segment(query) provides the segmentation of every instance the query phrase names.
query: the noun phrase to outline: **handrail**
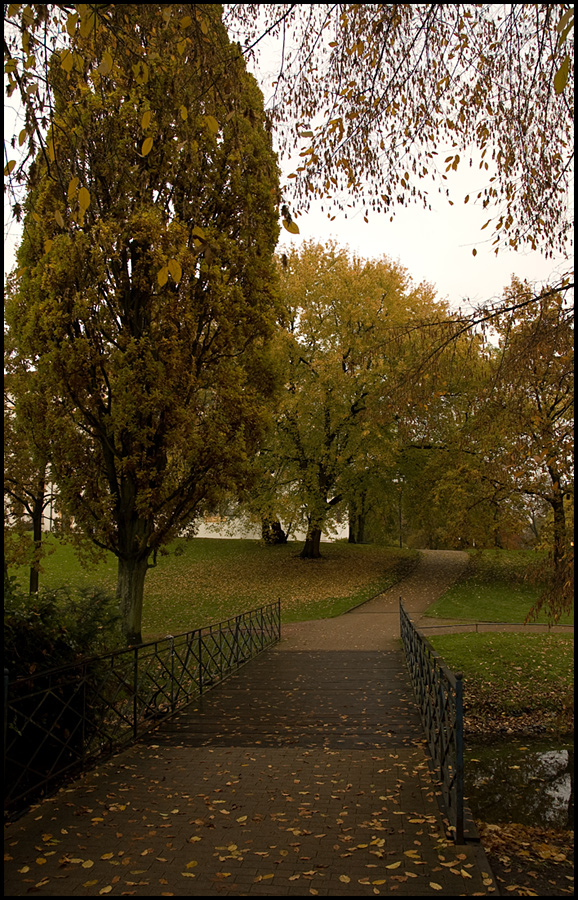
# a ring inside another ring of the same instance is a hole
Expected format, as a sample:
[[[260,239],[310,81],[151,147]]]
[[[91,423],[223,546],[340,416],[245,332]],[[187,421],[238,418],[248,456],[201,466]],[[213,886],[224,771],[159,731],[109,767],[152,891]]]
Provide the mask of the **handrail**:
[[[430,754],[441,785],[441,802],[447,814],[455,844],[464,844],[463,745],[463,686],[461,673],[452,673],[432,646],[411,621],[400,598],[400,632],[410,676],[418,704]]]
[[[67,775],[79,772],[131,742],[157,725],[160,718],[172,715],[196,697],[221,681],[259,653],[280,639],[280,605],[278,601],[220,622],[174,636],[86,658],[77,662],[9,682],[5,671],[5,737],[4,744],[5,776],[5,810],[24,806],[45,790],[57,787]]]

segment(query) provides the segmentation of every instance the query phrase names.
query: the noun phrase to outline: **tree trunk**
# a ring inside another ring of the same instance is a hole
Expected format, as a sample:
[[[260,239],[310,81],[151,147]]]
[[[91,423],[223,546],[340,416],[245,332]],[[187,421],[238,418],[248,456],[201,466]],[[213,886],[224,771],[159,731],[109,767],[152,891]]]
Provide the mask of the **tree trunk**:
[[[559,475],[549,466],[549,473],[552,481],[553,489],[552,497],[547,499],[552,508],[554,524],[553,556],[554,568],[558,567],[565,553],[566,547],[566,527],[564,503],[564,496],[559,484],[561,480]]]
[[[299,558],[306,559],[317,559],[321,557],[320,550],[321,529],[317,528],[309,528],[304,546]]]
[[[357,522],[356,505],[352,500],[349,505],[348,524],[348,543],[357,543],[356,528]]]
[[[117,590],[116,595],[120,602],[120,606],[123,618],[123,629],[128,646],[142,643],[142,612],[145,576],[148,568],[148,557],[133,559],[123,559],[119,557],[118,562]]]
[[[30,594],[37,593],[39,589],[39,573],[42,539],[42,522],[44,507],[44,496],[45,484],[43,478],[39,480],[37,493],[34,499],[33,512],[32,518],[33,522],[33,540],[34,544],[33,557],[33,561],[30,568],[29,589]]]
[[[270,519],[266,518],[262,520],[262,539],[268,544],[282,544],[287,543],[287,535],[283,530],[280,521],[277,519]]]

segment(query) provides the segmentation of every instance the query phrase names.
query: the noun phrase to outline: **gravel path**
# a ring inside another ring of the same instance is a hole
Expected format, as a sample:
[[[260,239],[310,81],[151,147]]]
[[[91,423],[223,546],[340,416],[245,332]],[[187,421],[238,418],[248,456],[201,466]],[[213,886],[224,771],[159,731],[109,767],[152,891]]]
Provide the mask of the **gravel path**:
[[[468,554],[463,551],[439,551],[423,550],[416,570],[409,576],[383,593],[341,616],[335,618],[282,625],[282,639],[273,652],[303,650],[372,650],[399,649],[399,602],[400,596],[408,613],[417,624],[422,613],[451,586],[464,571],[468,563]]]

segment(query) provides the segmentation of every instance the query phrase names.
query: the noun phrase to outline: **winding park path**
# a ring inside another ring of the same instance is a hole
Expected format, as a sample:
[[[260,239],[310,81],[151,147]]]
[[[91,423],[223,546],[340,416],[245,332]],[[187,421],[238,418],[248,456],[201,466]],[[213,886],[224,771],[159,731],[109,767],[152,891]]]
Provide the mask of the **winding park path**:
[[[395,587],[338,618],[283,626],[281,641],[136,744],[36,806],[5,829],[5,895],[150,896],[263,896],[490,895],[498,892],[481,844],[472,842],[460,847],[448,842],[426,756],[425,741],[399,641],[399,596],[416,623],[430,603],[443,593],[468,563],[465,552],[425,551],[415,572]]]

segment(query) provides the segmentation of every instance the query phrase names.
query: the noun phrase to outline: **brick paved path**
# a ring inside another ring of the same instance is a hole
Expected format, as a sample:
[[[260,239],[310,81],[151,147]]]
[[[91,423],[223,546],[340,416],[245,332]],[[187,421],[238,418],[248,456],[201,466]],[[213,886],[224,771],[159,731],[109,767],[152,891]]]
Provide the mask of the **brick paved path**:
[[[400,592],[415,618],[460,573],[463,555],[426,553],[418,572],[390,591],[338,619],[284,626],[282,642],[131,748],[42,803],[5,829],[5,895],[96,896],[100,895],[171,896],[265,895],[369,896],[386,894],[455,896],[498,893],[481,845],[457,847],[447,841],[428,766],[421,728],[402,654],[394,638],[398,635],[397,602]]]

